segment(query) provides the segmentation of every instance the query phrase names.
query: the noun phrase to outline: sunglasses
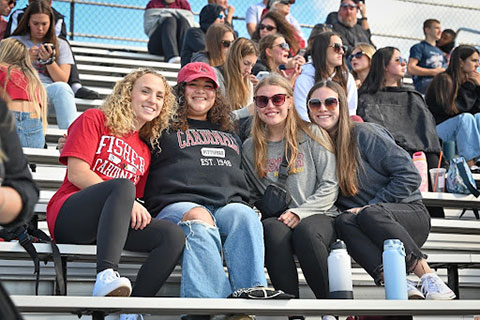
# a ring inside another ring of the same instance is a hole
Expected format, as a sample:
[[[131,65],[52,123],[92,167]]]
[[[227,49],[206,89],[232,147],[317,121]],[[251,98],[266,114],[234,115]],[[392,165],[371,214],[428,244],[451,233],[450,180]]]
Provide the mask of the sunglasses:
[[[357,5],[353,4],[344,4],[346,3],[342,4],[339,6],[343,9],[351,9],[353,10],[357,8]]]
[[[407,59],[400,57],[396,58],[394,61],[399,63],[401,66],[401,64],[405,64],[407,63]]]
[[[217,18],[221,20],[225,18],[226,17],[222,14],[219,14]]]
[[[349,56],[348,60],[350,61],[354,58],[358,59],[362,57],[365,53],[362,51],[360,51],[356,53]]]
[[[283,105],[284,104],[287,97],[287,94],[276,94],[270,97],[264,96],[256,96],[253,98],[257,107],[260,108],[265,108],[270,100],[274,106],[279,107]]]
[[[233,41],[226,40],[222,40],[221,43],[224,48],[229,48],[233,42]]]
[[[338,99],[335,97],[329,97],[322,101],[322,100],[315,98],[310,99],[307,103],[307,105],[310,111],[316,111],[320,110],[322,104],[325,106],[328,111],[333,112],[337,107],[339,103]]]
[[[332,47],[335,53],[340,53],[342,49],[344,54],[346,51],[347,53],[348,47],[346,45],[342,45],[339,43],[334,43],[333,45],[329,45],[328,47]]]
[[[276,47],[274,46],[279,46],[282,50],[286,50],[286,51],[290,50],[290,48],[288,44],[284,42],[281,43],[273,46]]]
[[[293,0],[283,0],[279,2],[282,4],[286,4],[286,5],[290,4],[294,4],[296,2]]]
[[[272,31],[278,28],[275,27],[270,25],[268,25],[260,24],[259,27],[260,31],[261,30],[267,29],[267,31]]]

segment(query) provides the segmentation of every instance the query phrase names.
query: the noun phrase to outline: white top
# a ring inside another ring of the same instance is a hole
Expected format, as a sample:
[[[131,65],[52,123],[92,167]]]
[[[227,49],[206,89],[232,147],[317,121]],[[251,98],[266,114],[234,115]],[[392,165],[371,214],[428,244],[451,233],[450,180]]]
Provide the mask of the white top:
[[[294,98],[295,105],[298,112],[302,119],[306,121],[310,121],[308,115],[306,104],[306,98],[310,90],[313,86],[315,82],[314,80],[315,76],[315,69],[312,63],[306,63],[302,68],[302,72],[298,77],[295,83]],[[350,73],[348,73],[347,90],[347,95],[349,110],[349,115],[355,115],[357,107],[358,101],[358,96],[357,89],[353,75]]]

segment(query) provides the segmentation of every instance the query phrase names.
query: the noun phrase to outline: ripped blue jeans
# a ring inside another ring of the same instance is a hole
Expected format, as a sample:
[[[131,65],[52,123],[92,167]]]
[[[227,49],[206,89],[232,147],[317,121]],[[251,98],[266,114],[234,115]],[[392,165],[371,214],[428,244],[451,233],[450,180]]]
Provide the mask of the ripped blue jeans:
[[[192,297],[225,298],[236,289],[267,285],[264,269],[264,246],[262,225],[256,213],[249,207],[240,203],[233,203],[220,207],[207,207],[191,202],[177,202],[169,205],[162,209],[156,218],[166,220],[179,224],[186,236],[186,243],[182,263],[181,297]],[[191,209],[198,207],[202,207],[210,213],[214,221],[214,226],[198,220],[182,221],[183,215]],[[228,278],[224,270],[223,257],[228,270]]]

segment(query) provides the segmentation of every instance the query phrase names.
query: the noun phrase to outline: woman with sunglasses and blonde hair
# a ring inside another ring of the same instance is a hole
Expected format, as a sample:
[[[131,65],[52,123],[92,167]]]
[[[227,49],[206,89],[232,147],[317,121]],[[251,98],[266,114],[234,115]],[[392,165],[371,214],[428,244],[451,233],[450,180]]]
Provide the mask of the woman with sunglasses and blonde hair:
[[[338,237],[346,242],[348,251],[352,258],[365,269],[378,285],[384,283],[382,257],[384,239],[399,239],[403,243],[406,254],[406,272],[413,272],[421,279],[421,291],[416,288],[417,282],[408,281],[408,295],[410,299],[453,299],[455,295],[427,264],[426,257],[420,249],[427,239],[430,229],[430,216],[422,201],[422,197],[418,188],[422,180],[409,154],[396,144],[392,136],[385,128],[373,123],[358,123],[351,120],[344,90],[338,83],[331,81],[322,81],[313,86],[307,95],[310,120],[327,131],[333,142],[337,161],[336,169],[340,191],[336,204],[343,213],[336,218],[335,224]]]
[[[287,210],[280,212],[279,216],[263,217],[265,245],[265,262],[271,280],[275,288],[299,297],[298,277],[294,254],[298,258],[307,282],[317,298],[324,299],[328,297],[327,255],[330,244],[335,241],[334,218],[338,213],[334,205],[338,192],[335,168],[335,158],[330,139],[325,131],[300,119],[294,106],[292,86],[286,79],[277,74],[272,74],[261,80],[255,89],[255,112],[251,137],[246,140],[243,146],[243,165],[250,186],[252,202],[261,198],[268,185],[277,183],[282,170],[288,173],[285,185],[292,198]],[[282,164],[284,157],[288,163],[286,168],[282,169]]]
[[[278,73],[287,78],[293,86],[301,71],[301,67],[298,62],[293,69],[287,73],[286,66],[288,62],[290,48],[284,37],[279,34],[271,34],[273,35],[268,35],[261,39],[259,45],[259,50],[260,54],[259,59],[252,69],[252,74],[253,74],[260,78],[271,72]]]
[[[13,113],[16,126],[16,131],[19,137],[22,147],[39,148],[43,148],[45,144],[45,134],[47,127],[47,93],[40,80],[36,71],[32,65],[30,60],[30,56],[26,47],[23,43],[16,39],[10,38],[0,41],[0,87],[1,97],[8,102],[8,107]]]
[[[353,77],[348,70],[344,57],[347,50],[338,34],[334,32],[324,32],[315,37],[311,51],[312,61],[306,64],[302,67],[302,71],[295,84],[294,97],[297,110],[301,118],[306,121],[309,121],[306,103],[306,96],[309,91],[316,82],[324,80],[333,80],[340,84],[344,89],[348,97],[349,110],[351,115],[355,114],[357,106],[357,88]]]
[[[411,154],[422,150],[426,155],[429,168],[437,167],[441,149],[434,119],[427,107],[425,101],[419,92],[409,87],[403,87],[402,82],[406,68],[406,60],[402,58],[399,49],[392,47],[386,47],[377,50],[372,58],[370,71],[359,91],[359,100],[357,113],[364,121],[377,123],[389,130],[398,144]]]
[[[373,46],[367,43],[358,43],[353,49],[351,54],[348,58],[350,64],[352,68],[352,72],[354,79],[358,90],[362,84],[365,80],[369,72],[372,57],[376,50]]]
[[[205,38],[206,46],[205,50],[193,54],[191,61],[194,62],[203,62],[208,64],[213,67],[217,75],[217,77],[222,93],[224,90],[224,77],[223,72],[224,64],[226,60],[228,51],[236,36],[232,28],[226,24],[215,23],[208,28]]]

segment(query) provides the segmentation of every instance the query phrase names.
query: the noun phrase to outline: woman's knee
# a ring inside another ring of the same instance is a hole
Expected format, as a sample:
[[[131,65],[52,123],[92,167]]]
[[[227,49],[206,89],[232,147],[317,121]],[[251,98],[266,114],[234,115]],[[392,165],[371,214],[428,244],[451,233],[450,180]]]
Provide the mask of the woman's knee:
[[[132,181],[129,180],[124,178],[116,178],[118,179],[113,179],[105,181],[104,183],[108,183],[112,189],[112,193],[116,193],[115,194],[126,198],[131,197],[135,198],[136,193],[136,189],[135,186]]]
[[[214,224],[213,218],[208,210],[202,207],[194,207],[186,212],[183,217],[182,220],[183,222],[187,221],[191,221],[198,220],[208,224],[209,225],[213,226]]]

